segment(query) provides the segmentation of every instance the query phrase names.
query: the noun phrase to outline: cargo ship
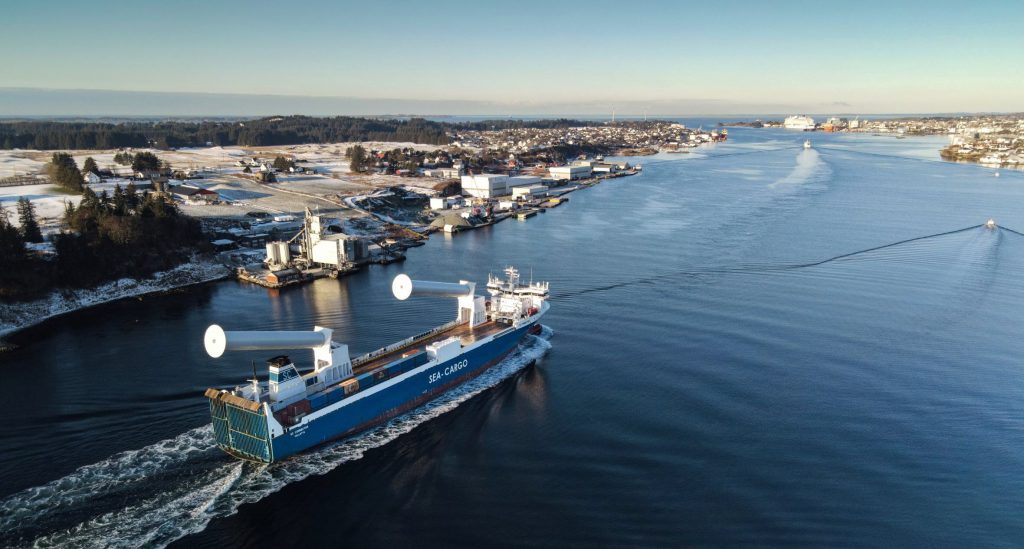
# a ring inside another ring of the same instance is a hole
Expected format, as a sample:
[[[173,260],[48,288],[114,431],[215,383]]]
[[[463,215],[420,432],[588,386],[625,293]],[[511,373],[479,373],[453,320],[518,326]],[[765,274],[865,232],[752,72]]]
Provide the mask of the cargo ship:
[[[463,280],[453,283],[413,280],[403,274],[393,279],[392,292],[399,301],[415,296],[454,298],[457,302],[457,316],[453,321],[353,359],[346,344],[332,340],[332,329],[317,326],[311,331],[226,331],[216,323],[205,330],[204,347],[211,357],[220,358],[226,351],[312,349],[314,367],[302,372],[286,354],[268,359],[268,378],[261,382],[255,375],[250,382],[228,390],[211,388],[206,390],[217,445],[229,455],[246,460],[271,463],[333,440],[342,439],[382,423],[435,398],[488,370],[512,352],[524,338],[541,330],[539,322],[548,309],[548,283],[539,282],[522,283],[516,268],[507,267],[505,279],[489,275],[486,287],[489,297],[476,295],[476,284]]]

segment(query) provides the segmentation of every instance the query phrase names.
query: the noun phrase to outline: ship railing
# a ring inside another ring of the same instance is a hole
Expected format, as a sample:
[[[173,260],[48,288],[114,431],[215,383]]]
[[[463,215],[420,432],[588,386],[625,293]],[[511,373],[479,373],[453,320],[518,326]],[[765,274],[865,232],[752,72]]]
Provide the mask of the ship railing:
[[[352,360],[352,367],[354,368],[373,360],[379,357],[395,351],[399,349],[413,344],[418,341],[422,340],[460,325],[464,321],[456,320],[450,322],[432,329],[426,332],[412,336],[406,339],[363,355]]]

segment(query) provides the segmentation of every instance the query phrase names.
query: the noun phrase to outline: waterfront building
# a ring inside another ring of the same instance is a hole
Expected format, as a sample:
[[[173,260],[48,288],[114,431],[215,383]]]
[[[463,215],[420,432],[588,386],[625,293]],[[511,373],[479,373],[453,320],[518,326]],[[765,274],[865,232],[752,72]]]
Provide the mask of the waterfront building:
[[[508,178],[508,187],[514,191],[514,188],[519,187],[535,185],[540,184],[542,180],[540,177],[536,176],[521,175]]]
[[[512,188],[512,196],[515,198],[523,197],[524,198],[530,198],[543,196],[547,194],[548,187],[539,183],[537,184],[524,186],[520,186]]]
[[[480,198],[492,198],[507,195],[509,180],[508,176],[503,174],[480,174],[476,175],[468,175],[462,176],[461,180],[463,192],[472,196]]]
[[[574,180],[586,178],[592,176],[593,171],[590,166],[557,166],[548,168],[551,179],[558,180]]]

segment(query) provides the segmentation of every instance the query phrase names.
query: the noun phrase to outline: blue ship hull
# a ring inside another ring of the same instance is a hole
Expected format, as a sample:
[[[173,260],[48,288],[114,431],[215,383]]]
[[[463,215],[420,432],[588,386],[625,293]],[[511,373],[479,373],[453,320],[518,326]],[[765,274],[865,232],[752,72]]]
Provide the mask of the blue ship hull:
[[[320,411],[315,411],[301,422],[284,430],[275,436],[263,409],[249,407],[242,401],[241,407],[221,399],[211,398],[211,414],[218,445],[229,454],[246,459],[265,462],[279,461],[297,453],[328,442],[350,436],[380,424],[429,401],[479,375],[499,362],[514,350],[527,333],[538,324],[539,316],[534,321],[502,334],[496,334],[492,340],[469,349],[451,359],[438,364],[419,369],[384,383],[362,394],[358,393]]]

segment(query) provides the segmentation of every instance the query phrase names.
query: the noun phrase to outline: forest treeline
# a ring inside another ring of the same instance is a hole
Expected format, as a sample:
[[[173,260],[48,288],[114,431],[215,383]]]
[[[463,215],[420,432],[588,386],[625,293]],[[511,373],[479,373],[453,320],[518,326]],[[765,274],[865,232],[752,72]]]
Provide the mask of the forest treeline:
[[[489,120],[459,123],[430,121],[421,118],[401,119],[379,119],[355,117],[329,117],[287,116],[238,121],[208,121],[198,122],[176,121],[108,123],[98,122],[17,121],[0,122],[0,148],[49,150],[134,148],[149,147],[165,148],[239,145],[248,146],[283,145],[361,141],[384,141],[444,145],[451,141],[448,133],[461,130],[482,130],[524,128],[559,128],[585,126],[587,122],[566,119],[548,120]]]

